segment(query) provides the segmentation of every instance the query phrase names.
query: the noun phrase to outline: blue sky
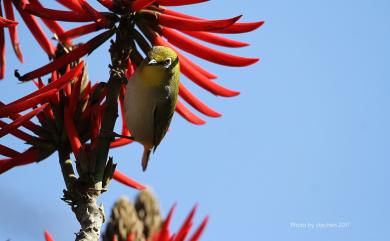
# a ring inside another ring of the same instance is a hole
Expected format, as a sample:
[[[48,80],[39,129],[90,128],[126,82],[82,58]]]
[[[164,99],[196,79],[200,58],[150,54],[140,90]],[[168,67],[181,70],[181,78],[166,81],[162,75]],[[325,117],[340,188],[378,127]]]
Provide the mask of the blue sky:
[[[194,203],[200,204],[196,222],[208,214],[212,217],[201,241],[217,240],[334,241],[384,241],[390,239],[389,179],[390,141],[389,114],[390,92],[388,56],[390,56],[390,2],[378,0],[310,1],[306,0],[288,1],[230,1],[214,0],[207,3],[179,8],[184,12],[210,18],[220,18],[243,14],[244,21],[265,20],[266,24],[257,31],[235,37],[241,40],[250,42],[252,46],[227,51],[246,56],[261,57],[261,62],[248,68],[226,68],[198,60],[202,64],[219,75],[219,82],[242,93],[239,97],[228,99],[215,97],[190,84],[191,89],[224,116],[218,119],[208,119],[205,126],[193,126],[176,115],[170,131],[152,158],[148,171],[143,174],[140,167],[141,145],[135,144],[111,152],[120,170],[153,188],[160,200],[164,214],[175,201],[179,204],[173,222],[173,229],[179,225]],[[57,241],[72,240],[79,227],[68,207],[60,199],[64,185],[55,155],[43,162],[16,169],[0,176],[1,209],[0,222],[0,240],[43,240],[42,230],[49,229]],[[24,72],[46,61],[29,35],[21,34],[22,46],[28,65],[19,65],[10,53],[6,80],[1,82],[2,101],[9,102],[33,89],[32,84],[18,84],[12,75],[14,67]],[[108,52],[103,48],[88,58],[91,80],[107,80]],[[137,193],[113,181],[109,192],[100,198],[108,212],[115,199],[121,195],[133,196]],[[307,224],[347,224],[345,228],[319,227],[309,228]],[[9,137],[0,141],[20,150],[24,147]],[[293,226],[306,224],[302,229]]]

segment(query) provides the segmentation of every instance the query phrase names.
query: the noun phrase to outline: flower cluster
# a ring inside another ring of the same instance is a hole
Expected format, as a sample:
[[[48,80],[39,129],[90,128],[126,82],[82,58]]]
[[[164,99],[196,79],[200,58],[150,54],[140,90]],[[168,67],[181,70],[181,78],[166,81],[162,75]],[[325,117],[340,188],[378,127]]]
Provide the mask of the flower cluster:
[[[172,10],[171,7],[205,2],[208,0],[97,0],[100,5],[94,8],[87,0],[56,0],[65,8],[57,9],[48,8],[41,0],[2,0],[0,4],[0,79],[3,79],[6,66],[5,31],[8,30],[12,46],[18,59],[23,62],[23,56],[19,43],[17,27],[20,22],[25,24],[50,61],[41,67],[24,74],[15,71],[15,75],[21,82],[31,81],[36,85],[37,90],[8,104],[0,102],[0,138],[6,135],[12,135],[28,145],[27,150],[20,152],[0,143],[0,154],[6,158],[0,160],[0,175],[15,167],[41,161],[57,151],[66,187],[63,198],[71,207],[82,227],[75,239],[82,240],[86,237],[99,238],[101,225],[104,219],[104,212],[96,201],[99,195],[106,190],[112,178],[128,186],[142,190],[146,188],[117,170],[112,158],[108,158],[109,149],[126,145],[132,142],[124,118],[124,103],[125,83],[133,74],[151,48],[156,45],[171,47],[179,57],[181,74],[200,87],[217,96],[229,97],[236,96],[239,92],[226,88],[215,81],[217,76],[193,61],[186,53],[219,65],[235,67],[242,67],[256,63],[259,59],[238,56],[226,53],[207,46],[200,42],[231,48],[245,47],[247,43],[224,37],[223,34],[238,34],[252,31],[261,26],[264,22],[238,22],[241,16],[226,19],[212,20],[196,17]],[[193,234],[188,238],[196,208],[192,210],[177,233],[172,235],[169,231],[169,226],[174,210],[173,206],[164,222],[158,224],[158,229],[149,227],[145,220],[137,221],[143,223],[143,236],[139,240],[136,232],[126,232],[125,236],[114,232],[108,241],[114,240],[125,241],[197,241],[206,226],[207,216]],[[94,82],[89,79],[87,66],[83,57],[90,54],[114,35],[116,40],[111,42],[110,53],[112,65],[110,65],[110,79],[106,82]],[[176,105],[176,112],[191,123],[199,125],[204,124],[204,120],[188,108],[187,104],[200,113],[210,117],[222,116],[195,96],[181,80],[179,88],[180,97]],[[114,136],[112,132],[118,115],[118,107],[122,120],[121,135]],[[74,22],[77,27],[65,30],[60,24],[65,22]],[[75,43],[77,37],[95,35],[83,43]],[[14,9],[21,15],[21,21],[16,21]],[[54,38],[48,38],[46,28],[53,34]],[[47,241],[53,240],[47,231],[45,237]],[[73,152],[75,165],[70,157]],[[97,222],[88,222],[90,217]]]
[[[0,103],[0,118],[11,118],[11,123],[0,120],[0,137],[11,134],[32,146],[22,153],[0,144],[0,154],[9,158],[0,160],[0,174],[13,167],[43,160],[57,150],[62,151],[67,159],[72,151],[77,160],[84,159],[93,150],[101,128],[102,117],[105,111],[107,91],[105,82],[91,83],[82,57],[89,54],[110,38],[118,31],[117,27],[122,15],[130,19],[127,28],[131,33],[132,49],[127,66],[127,77],[130,77],[152,45],[162,45],[172,47],[178,54],[181,65],[181,73],[196,84],[215,95],[229,97],[239,94],[239,92],[225,88],[213,80],[218,77],[197,64],[184,54],[183,51],[219,65],[232,66],[246,66],[257,62],[258,58],[249,58],[232,55],[213,49],[195,41],[195,39],[221,46],[235,48],[249,45],[242,42],[223,37],[222,34],[237,34],[251,31],[261,26],[263,21],[242,23],[237,22],[241,16],[219,20],[210,20],[188,15],[172,10],[169,6],[175,6],[205,2],[205,0],[98,0],[105,10],[99,10],[93,7],[85,0],[56,0],[70,10],[57,10],[44,7],[39,0],[3,0],[6,17],[0,17],[0,64],[2,76],[5,68],[5,56],[4,29],[8,28],[12,45],[18,58],[23,62],[23,56],[19,46],[14,9],[18,11],[23,21],[44,51],[52,59],[49,63],[37,69],[22,75],[15,73],[21,82],[33,80],[38,90],[8,104]],[[205,116],[216,117],[221,115],[199,100],[181,81],[179,91],[180,99],[177,104],[176,111],[191,123],[204,125],[205,121],[191,111],[183,102],[183,100]],[[101,32],[83,44],[73,44],[75,38],[95,32]],[[41,19],[46,26],[55,36],[58,44],[54,45],[37,20]],[[142,189],[142,185],[132,182],[116,170],[113,177]],[[111,142],[110,148],[122,146],[132,142],[125,138],[117,138]],[[86,172],[93,160],[76,162],[77,168]],[[81,24],[76,28],[65,30],[58,22],[74,22]],[[125,89],[123,84],[118,100],[123,119],[123,97]],[[123,120],[121,135],[130,136],[130,134]],[[41,78],[45,75],[50,75],[46,85]],[[30,120],[37,116],[39,124]],[[21,113],[33,108],[27,115]],[[28,129],[28,133],[19,128],[21,127]]]

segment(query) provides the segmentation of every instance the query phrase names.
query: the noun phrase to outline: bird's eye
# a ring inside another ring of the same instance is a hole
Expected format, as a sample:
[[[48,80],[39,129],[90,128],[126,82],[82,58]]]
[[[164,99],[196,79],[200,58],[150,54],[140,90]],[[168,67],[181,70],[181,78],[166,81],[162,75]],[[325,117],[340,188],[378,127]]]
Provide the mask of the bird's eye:
[[[172,59],[170,58],[168,58],[164,60],[163,63],[164,67],[167,68],[171,65],[172,61]]]

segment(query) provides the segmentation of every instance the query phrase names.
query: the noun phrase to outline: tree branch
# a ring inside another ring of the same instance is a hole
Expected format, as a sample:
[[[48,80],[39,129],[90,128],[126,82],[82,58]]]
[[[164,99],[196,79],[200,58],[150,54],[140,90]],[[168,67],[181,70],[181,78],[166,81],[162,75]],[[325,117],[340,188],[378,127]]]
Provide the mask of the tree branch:
[[[98,241],[100,236],[100,231],[105,218],[103,207],[97,204],[97,200],[101,193],[105,191],[114,172],[116,166],[113,162],[112,158],[108,158],[109,148],[113,138],[108,136],[104,133],[113,131],[118,114],[118,99],[121,86],[126,81],[126,68],[130,53],[132,48],[130,44],[132,40],[130,29],[134,26],[132,14],[122,16],[116,34],[116,40],[111,42],[110,51],[111,58],[110,73],[110,77],[106,85],[107,93],[105,104],[105,110],[103,115],[100,134],[96,142],[95,148],[91,150],[82,148],[77,157],[76,166],[79,177],[76,179],[73,169],[72,163],[69,159],[69,151],[59,152],[60,162],[67,190],[64,190],[64,195],[63,200],[71,206],[74,213],[81,226],[80,230],[76,235],[76,241]]]

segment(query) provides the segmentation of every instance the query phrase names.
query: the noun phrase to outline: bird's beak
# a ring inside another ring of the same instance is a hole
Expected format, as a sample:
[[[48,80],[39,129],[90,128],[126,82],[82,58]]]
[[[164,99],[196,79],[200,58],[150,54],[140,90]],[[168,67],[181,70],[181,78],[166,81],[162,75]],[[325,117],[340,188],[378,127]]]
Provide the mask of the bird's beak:
[[[157,61],[155,59],[151,59],[148,63],[148,65],[153,65],[151,66],[156,65],[157,65]]]

